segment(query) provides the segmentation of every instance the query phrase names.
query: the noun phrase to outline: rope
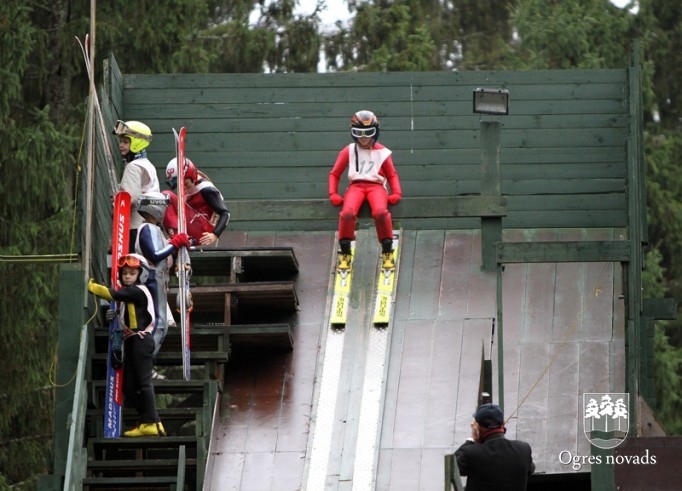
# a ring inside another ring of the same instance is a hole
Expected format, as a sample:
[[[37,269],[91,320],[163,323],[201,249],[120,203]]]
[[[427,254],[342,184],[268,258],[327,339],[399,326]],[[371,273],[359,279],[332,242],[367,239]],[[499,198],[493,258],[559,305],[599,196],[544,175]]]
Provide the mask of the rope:
[[[77,374],[77,367],[73,373],[68,381],[62,384],[58,384],[56,381],[56,367],[58,358],[57,353],[57,347],[56,345],[49,370],[48,378],[53,389],[66,387],[71,384],[74,380]],[[92,313],[92,314],[85,322],[86,325],[90,323],[97,315],[97,309]],[[97,304],[97,297],[93,293],[93,298],[96,306]]]
[[[105,155],[111,188],[115,193],[118,189],[118,179],[116,174],[114,158],[109,145],[109,141],[107,133],[105,129],[106,125],[104,120],[103,113],[94,81],[92,67],[88,50],[89,49],[87,36],[85,46],[77,36],[76,39],[82,51],[85,62],[87,74],[93,86],[93,90],[91,92],[94,111],[97,117],[94,125],[99,131]]]
[[[80,261],[80,255],[73,253],[65,253],[63,254],[28,255],[0,255],[0,263],[68,263]]]

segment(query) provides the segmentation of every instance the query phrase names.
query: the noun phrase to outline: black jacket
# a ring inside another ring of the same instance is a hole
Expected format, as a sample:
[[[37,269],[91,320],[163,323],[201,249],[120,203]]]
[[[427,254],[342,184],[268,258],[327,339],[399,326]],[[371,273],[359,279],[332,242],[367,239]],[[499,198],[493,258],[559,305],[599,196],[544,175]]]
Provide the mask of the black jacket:
[[[528,478],[535,470],[530,445],[525,442],[506,439],[502,433],[490,435],[483,444],[468,441],[458,448],[455,453],[460,475],[467,476],[466,491],[491,491],[495,490],[514,491],[526,490]]]

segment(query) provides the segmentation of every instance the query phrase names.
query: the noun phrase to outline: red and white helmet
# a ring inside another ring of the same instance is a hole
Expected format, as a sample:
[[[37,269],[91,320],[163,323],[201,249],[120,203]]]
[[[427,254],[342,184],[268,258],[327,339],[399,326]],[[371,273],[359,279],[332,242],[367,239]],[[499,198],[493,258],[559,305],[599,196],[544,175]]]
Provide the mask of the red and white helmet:
[[[166,182],[171,189],[177,189],[177,159],[173,158],[168,163],[166,169]],[[195,165],[193,163],[189,158],[185,157],[185,163],[184,174],[185,178],[189,178],[194,183],[196,183],[198,176],[198,172]]]

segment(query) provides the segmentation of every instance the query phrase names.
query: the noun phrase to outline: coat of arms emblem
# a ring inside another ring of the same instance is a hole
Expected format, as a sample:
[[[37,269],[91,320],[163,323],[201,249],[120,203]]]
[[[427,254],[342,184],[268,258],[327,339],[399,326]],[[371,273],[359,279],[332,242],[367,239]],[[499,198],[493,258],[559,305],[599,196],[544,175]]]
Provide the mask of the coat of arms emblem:
[[[583,393],[583,425],[585,436],[595,447],[603,449],[612,449],[621,444],[627,436],[629,429],[629,393]]]

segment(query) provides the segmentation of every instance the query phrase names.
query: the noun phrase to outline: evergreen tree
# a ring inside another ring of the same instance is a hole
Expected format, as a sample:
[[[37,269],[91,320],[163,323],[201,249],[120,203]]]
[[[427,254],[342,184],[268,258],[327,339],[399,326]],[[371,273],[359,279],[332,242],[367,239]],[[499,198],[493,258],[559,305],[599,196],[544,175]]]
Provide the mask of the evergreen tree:
[[[679,416],[679,406],[682,399],[682,349],[671,344],[666,331],[670,326],[668,322],[658,321],[655,326],[654,337],[654,369],[656,384],[656,411],[658,418],[662,421],[667,432],[678,435],[682,433],[682,420]],[[665,270],[661,265],[662,253],[655,247],[645,255],[646,267],[642,276],[643,288],[651,298],[664,298],[668,292],[665,275]]]
[[[515,48],[506,58],[510,68],[519,69],[621,68],[630,65],[630,36],[634,19],[627,11],[616,8],[607,0],[566,0],[549,2],[545,0],[520,0],[512,14],[512,23],[517,32],[518,40],[513,44]]]
[[[247,0],[236,0],[225,2],[211,2],[210,10],[213,14],[207,23],[192,38],[206,55],[207,65],[201,70],[191,70],[195,72],[230,73],[260,73],[264,71],[273,73],[316,72],[318,63],[320,48],[319,19],[317,10],[308,16],[294,15],[294,9],[297,2],[293,0],[286,0],[267,2],[255,2]],[[195,56],[192,52],[182,55],[182,59]]]
[[[11,256],[67,253],[72,244],[69,225],[74,219],[68,184],[75,168],[72,152],[77,146],[73,128],[64,118],[72,111],[68,100],[69,82],[52,63],[61,60],[61,46],[54,32],[42,27],[59,28],[64,18],[55,4],[37,13],[21,2],[1,2],[0,7],[0,87],[0,166],[3,176],[0,180],[0,253],[4,258],[0,264],[0,349],[3,354],[3,373],[0,384],[0,483],[4,480],[11,484],[25,482],[30,487],[33,473],[46,471],[53,407],[49,375],[57,336],[56,316],[58,295],[57,284],[58,267],[48,262],[17,262]]]
[[[437,42],[430,29],[429,22],[423,18],[423,10],[418,1],[402,0],[393,1],[378,0],[366,2],[351,2],[351,9],[356,12],[353,23],[349,27],[341,26],[338,31],[325,36],[324,46],[328,69],[335,71],[343,71],[352,69],[367,71],[420,71],[438,69],[440,62]]]
[[[663,128],[679,130],[682,114],[682,11],[679,1],[671,0],[639,0],[640,9],[638,17],[639,35],[648,38],[647,57],[656,67],[655,73],[653,77],[655,89],[655,105],[654,109],[660,119],[660,124]]]
[[[356,13],[350,26],[340,26],[338,31],[325,34],[324,46],[328,69],[335,71],[355,69],[370,71],[417,71],[451,69],[487,69],[498,68],[504,48],[511,38],[509,2],[500,0],[441,2],[426,0],[382,0],[360,1],[354,0],[349,2],[351,12]]]
[[[488,70],[501,68],[501,64],[506,47],[512,41],[512,24],[510,20],[511,12],[516,4],[526,2],[490,0],[458,0],[455,4],[459,13],[459,31],[463,54],[461,69],[470,69]]]

